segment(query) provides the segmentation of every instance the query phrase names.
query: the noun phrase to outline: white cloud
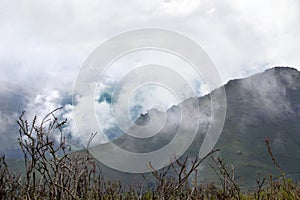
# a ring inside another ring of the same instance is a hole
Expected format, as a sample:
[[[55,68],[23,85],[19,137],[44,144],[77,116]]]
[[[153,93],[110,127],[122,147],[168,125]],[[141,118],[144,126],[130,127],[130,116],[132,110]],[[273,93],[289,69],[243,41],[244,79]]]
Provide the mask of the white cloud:
[[[184,17],[188,16],[194,12],[197,11],[199,4],[200,6],[201,1],[199,0],[170,0],[166,1],[162,1],[159,6],[157,10],[159,12],[158,14],[163,13],[166,15],[164,16],[180,17]]]
[[[212,8],[206,11],[208,12],[205,13],[210,14],[211,14],[215,12],[216,10],[216,8],[214,7]]]
[[[46,94],[34,100],[38,101],[33,105],[28,105],[28,108],[37,106],[42,110],[43,105],[49,109],[57,105],[60,97],[50,91],[62,90],[72,92],[73,83],[82,64],[92,50],[107,39],[121,32],[143,27],[158,27],[172,29],[187,35],[201,45],[212,59],[216,65],[224,82],[234,78],[243,77],[276,65],[288,65],[300,69],[300,58],[298,54],[300,43],[300,3],[296,0],[260,0],[250,1],[228,0],[223,1],[219,0],[210,1],[202,0],[137,1],[133,0],[125,1],[113,1],[109,0],[97,1],[90,0],[84,1],[75,0],[71,2],[55,0],[38,1],[32,0],[22,2],[12,0],[10,1],[0,1],[0,80],[17,83],[27,88],[34,88],[37,94]],[[199,91],[204,91],[203,86],[199,86]]]
[[[7,1],[1,5],[1,38],[0,57],[2,61],[1,78],[5,80],[12,77],[11,73],[23,81],[28,81],[28,77],[33,74],[34,78],[41,77],[42,82],[59,77],[68,81],[73,81],[80,66],[91,50],[107,38],[120,32],[140,27],[147,27],[151,26],[174,29],[188,35],[202,45],[215,62],[225,80],[243,75],[244,70],[250,73],[259,71],[267,65],[269,66],[287,64],[299,67],[299,59],[296,54],[300,41],[298,36],[300,32],[298,23],[299,15],[299,2],[294,0],[280,1],[271,1],[267,0],[246,2],[242,1],[201,1],[179,0],[142,2],[134,1],[74,1],[70,2],[52,1],[36,1],[32,0],[27,2]],[[255,66],[261,66],[258,70]],[[65,75],[60,77],[61,72]]]

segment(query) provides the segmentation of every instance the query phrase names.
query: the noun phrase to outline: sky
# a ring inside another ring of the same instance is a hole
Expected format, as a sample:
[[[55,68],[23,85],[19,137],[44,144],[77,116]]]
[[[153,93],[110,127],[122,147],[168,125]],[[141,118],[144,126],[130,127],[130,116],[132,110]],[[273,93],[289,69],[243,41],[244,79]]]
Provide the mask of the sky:
[[[173,30],[189,37],[203,48],[214,63],[224,84],[231,79],[245,77],[275,66],[289,66],[300,70],[300,58],[299,54],[300,38],[300,2],[296,0],[255,0],[251,1],[229,0],[160,0],[144,1],[130,0],[126,1],[106,0],[97,1],[91,0],[80,1],[76,0],[71,1],[49,0],[42,1],[34,0],[23,1],[11,0],[0,0],[0,79],[2,86],[6,84],[13,84],[20,88],[26,88],[30,93],[28,102],[24,106],[32,115],[45,113],[63,103],[60,100],[72,94],[74,83],[83,64],[92,51],[109,38],[124,32],[139,28],[152,27]],[[106,99],[98,108],[105,113],[110,112]],[[116,81],[112,78],[107,80],[108,84],[100,86],[104,92]],[[206,90],[198,82],[194,82],[193,88],[200,93]],[[167,102],[176,103],[175,97],[171,95],[164,96]],[[147,101],[147,107],[138,111],[144,112],[156,103]],[[65,108],[67,117],[71,117],[70,106]],[[154,53],[148,52],[154,60],[160,57]],[[105,114],[99,116],[100,120],[108,120]],[[5,124],[7,117],[3,117],[0,123]],[[154,100],[159,97],[152,94]],[[194,77],[189,77],[192,82]],[[142,55],[138,55],[140,60]]]

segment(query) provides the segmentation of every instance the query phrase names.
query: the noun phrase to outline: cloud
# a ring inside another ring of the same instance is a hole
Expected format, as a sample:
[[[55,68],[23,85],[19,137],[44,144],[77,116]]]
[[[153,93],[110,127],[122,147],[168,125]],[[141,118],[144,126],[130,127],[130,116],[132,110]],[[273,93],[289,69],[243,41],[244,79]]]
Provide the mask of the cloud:
[[[293,112],[293,108],[289,99],[288,91],[295,88],[299,87],[299,84],[295,78],[299,72],[293,69],[275,69],[277,68],[268,70],[264,73],[260,74],[257,74],[246,79],[240,83],[240,95],[245,99],[249,98],[249,94],[256,96],[252,101],[262,116],[264,116],[269,119],[275,119],[284,115],[288,116]],[[256,87],[259,85],[261,87]]]
[[[189,36],[205,48],[207,52],[216,64],[225,82],[230,79],[261,71],[267,67],[278,65],[290,65],[299,68],[299,58],[296,53],[300,42],[299,36],[300,30],[298,23],[299,15],[299,2],[295,0],[279,1],[272,1],[268,0],[245,2],[237,1],[200,1],[180,0],[143,2],[135,1],[124,2],[116,1],[80,1],[76,0],[71,2],[47,1],[41,2],[32,0],[22,3],[12,1],[1,3],[1,34],[0,58],[1,62],[1,79],[6,80],[17,77],[19,81],[32,83],[28,77],[35,79],[47,85],[56,85],[52,81],[67,82],[73,82],[81,65],[91,50],[98,46],[102,41],[120,32],[136,28],[152,26],[173,29]]]
[[[19,85],[12,84],[5,82],[1,82],[0,87],[0,108],[1,106],[0,115],[0,152],[6,153],[10,150],[16,150],[19,148],[17,140],[19,136],[18,127],[16,122],[23,111],[25,111],[24,119],[26,119],[30,125],[34,117],[37,116],[37,120],[36,125],[39,125],[41,121],[45,116],[56,108],[63,107],[62,109],[53,114],[61,121],[68,118],[68,125],[63,130],[67,140],[67,142],[78,147],[82,146],[80,138],[77,133],[72,114],[73,110],[72,99],[66,92],[53,89],[38,90],[36,91]],[[57,134],[53,137],[59,139]]]
[[[11,148],[17,146],[17,139],[16,141],[17,133],[17,129],[15,128],[12,129],[16,123],[15,121],[18,117],[18,113],[14,112],[16,113],[10,113],[9,115],[4,113],[0,113],[0,128],[1,126],[0,135],[1,142],[0,153],[1,153],[6,150]]]
[[[300,70],[298,51],[300,44],[300,27],[299,23],[300,13],[300,3],[296,0],[281,1],[277,0],[258,0],[249,2],[236,0],[214,1],[171,0],[167,1],[137,1],[133,0],[125,1],[94,1],[90,0],[84,1],[75,0],[71,2],[64,2],[56,0],[37,1],[33,0],[22,2],[12,0],[0,3],[0,80],[20,85],[30,92],[28,105],[23,105],[32,115],[46,112],[52,108],[63,104],[60,99],[72,95],[74,82],[82,64],[93,49],[109,38],[121,32],[144,27],[157,27],[170,29],[183,33],[201,45],[212,59],[220,73],[224,83],[230,79],[244,77],[276,65],[292,66]],[[156,53],[135,54],[136,58],[130,58],[121,62],[111,72],[112,80],[117,81],[127,70],[121,71],[119,67],[131,62],[137,65],[151,61],[156,61],[160,64],[172,65],[176,63],[179,67],[178,60],[172,59],[161,52]],[[183,70],[177,69],[182,76],[189,80],[192,87],[197,95],[208,92],[204,85],[194,80],[200,79],[192,73],[186,71],[184,66]],[[137,110],[144,112],[156,101],[163,98],[172,99],[152,91],[153,102],[145,102],[136,98],[137,106],[141,105],[143,108],[132,106]],[[109,124],[111,119],[103,117],[110,111],[106,97],[104,102],[99,103],[101,112],[96,114]],[[66,116],[70,116],[75,105],[66,104]],[[79,96],[82,113],[87,104],[83,96]],[[3,117],[3,124],[7,118]],[[86,137],[91,133],[87,132]]]
[[[159,5],[156,11],[158,12],[155,14],[164,14],[164,16],[175,17],[185,17],[190,15],[197,10],[201,2],[200,0],[171,0],[167,1],[162,1]]]
[[[28,97],[30,96],[30,92],[20,86],[11,83],[5,82],[0,82],[0,139],[0,153],[8,149],[16,147],[17,145],[18,127],[17,129],[16,121],[21,113],[23,108],[28,102]]]

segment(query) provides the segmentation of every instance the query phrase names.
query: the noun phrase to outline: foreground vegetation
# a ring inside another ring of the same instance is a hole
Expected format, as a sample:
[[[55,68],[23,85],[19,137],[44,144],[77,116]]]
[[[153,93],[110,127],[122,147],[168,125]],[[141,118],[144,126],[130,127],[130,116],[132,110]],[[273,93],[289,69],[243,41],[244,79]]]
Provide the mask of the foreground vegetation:
[[[18,141],[24,155],[25,170],[25,174],[18,174],[11,171],[6,163],[4,154],[0,158],[0,199],[146,199],[260,199],[300,199],[300,186],[285,177],[284,173],[274,157],[270,147],[268,138],[265,139],[266,146],[271,158],[278,169],[279,173],[279,177],[257,177],[257,188],[253,191],[241,191],[234,178],[234,169],[228,167],[222,159],[214,156],[218,149],[211,151],[207,156],[202,159],[195,158],[193,159],[187,157],[179,159],[175,158],[173,163],[162,170],[155,170],[149,162],[149,167],[153,169],[153,174],[154,185],[125,186],[118,182],[106,181],[97,168],[96,162],[88,152],[88,148],[86,154],[71,154],[69,146],[66,144],[64,135],[62,130],[67,121],[60,121],[54,116],[57,109],[50,113],[38,125],[36,116],[31,123],[24,119],[24,112],[19,118],[17,122],[19,129],[19,136]],[[219,178],[219,183],[201,184],[197,179],[199,166],[206,159],[210,159],[215,163],[211,166]],[[94,136],[92,133],[90,142]]]

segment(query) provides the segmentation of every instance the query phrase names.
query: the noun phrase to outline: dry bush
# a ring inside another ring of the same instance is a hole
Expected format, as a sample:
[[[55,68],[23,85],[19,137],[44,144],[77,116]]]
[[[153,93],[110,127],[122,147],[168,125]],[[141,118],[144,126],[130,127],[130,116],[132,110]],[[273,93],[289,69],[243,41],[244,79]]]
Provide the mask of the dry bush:
[[[145,183],[138,186],[130,186],[126,188],[119,182],[105,181],[93,158],[89,153],[87,148],[86,153],[70,153],[70,148],[67,144],[63,132],[63,128],[67,122],[67,120],[60,121],[55,115],[59,108],[45,116],[38,125],[36,116],[30,124],[24,117],[24,111],[17,121],[19,128],[19,136],[18,141],[24,155],[25,173],[21,175],[14,174],[9,169],[6,163],[4,154],[0,156],[0,199],[115,199],[142,199],[146,200],[155,199],[228,199],[300,199],[300,189],[298,185],[285,178],[282,170],[272,153],[267,139],[266,141],[267,149],[274,163],[277,167],[281,174],[280,178],[274,181],[271,175],[268,180],[265,176],[263,179],[257,178],[258,190],[247,193],[241,193],[239,187],[235,182],[234,177],[234,168],[229,168],[221,158],[215,158],[212,156],[218,149],[212,151],[203,158],[175,158],[171,164],[161,170],[157,170],[149,163],[156,184],[152,188]],[[213,183],[204,185],[198,183],[197,177],[199,165],[209,157],[213,158],[214,163],[213,167],[220,180],[220,186]],[[95,135],[91,134],[90,143]]]
[[[174,161],[168,166],[159,171],[153,168],[150,162],[149,166],[152,170],[152,175],[156,178],[157,182],[154,192],[153,197],[160,199],[180,198],[181,199],[194,199],[195,197],[198,199],[203,196],[202,192],[202,188],[198,186],[197,175],[197,170],[201,163],[206,159],[219,150],[220,149],[215,149],[208,153],[207,155],[200,159],[197,157],[190,159],[187,155],[183,160],[174,157]],[[193,180],[190,179],[193,178]]]
[[[73,154],[69,154],[70,148],[66,143],[62,128],[67,120],[59,122],[58,118],[53,114],[61,108],[58,108],[48,114],[44,117],[38,126],[36,116],[31,123],[24,119],[24,111],[17,121],[19,128],[19,144],[24,155],[25,171],[25,175],[17,177],[13,175],[9,172],[3,155],[1,159],[1,194],[4,198],[27,199],[67,199],[86,198],[90,193],[93,181],[96,176],[96,166],[95,162],[88,152],[83,156]],[[90,136],[92,140],[94,135]],[[59,138],[58,140],[54,138]]]

